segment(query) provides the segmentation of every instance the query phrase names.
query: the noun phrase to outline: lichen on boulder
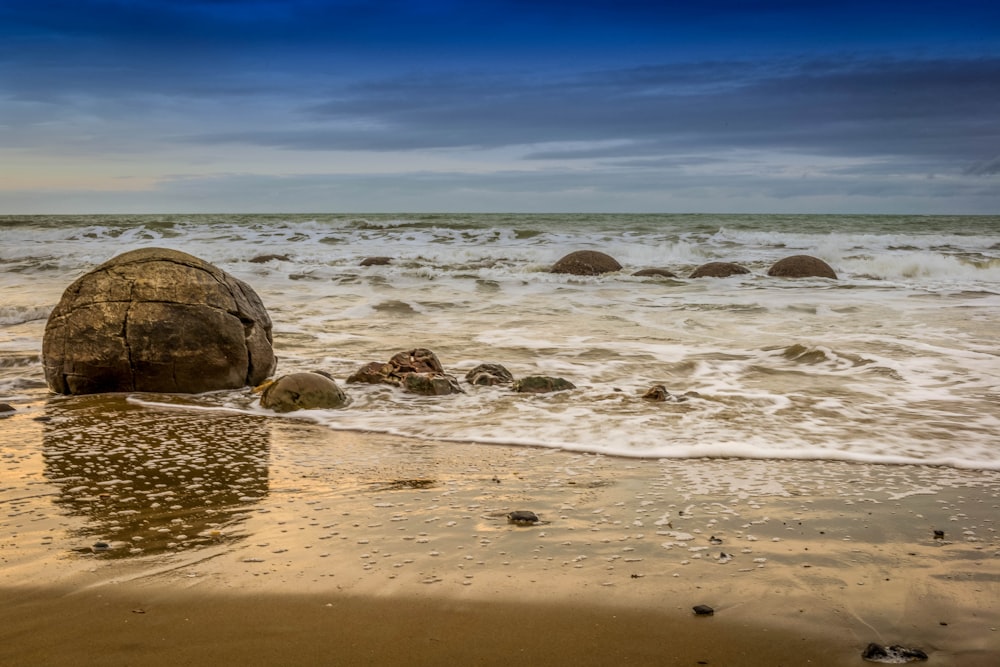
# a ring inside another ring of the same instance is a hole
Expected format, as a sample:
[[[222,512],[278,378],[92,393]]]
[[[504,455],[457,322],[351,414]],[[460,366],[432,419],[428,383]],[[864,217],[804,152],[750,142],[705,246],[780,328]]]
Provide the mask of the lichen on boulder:
[[[149,247],[121,254],[77,279],[66,290],[48,319],[43,339],[43,360],[46,379],[51,390],[64,395],[122,391],[194,393],[256,385],[272,374],[276,364],[272,348],[272,322],[262,302],[250,286],[209,263],[180,251]]]

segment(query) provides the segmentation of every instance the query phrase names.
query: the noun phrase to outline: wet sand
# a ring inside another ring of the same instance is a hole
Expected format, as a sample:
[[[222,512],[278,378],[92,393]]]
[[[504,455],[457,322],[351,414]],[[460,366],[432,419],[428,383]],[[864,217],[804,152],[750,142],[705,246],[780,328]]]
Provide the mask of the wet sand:
[[[804,461],[638,460],[538,449],[440,442],[328,430],[305,422],[205,411],[143,408],[118,397],[91,397],[25,407],[0,422],[0,628],[0,665],[314,664],[481,664],[858,665],[868,642],[909,645],[927,651],[930,665],[993,666],[1000,655],[1000,475],[994,472]],[[510,510],[533,510],[542,523],[518,527],[505,519]],[[695,616],[693,605],[713,606],[714,616]]]

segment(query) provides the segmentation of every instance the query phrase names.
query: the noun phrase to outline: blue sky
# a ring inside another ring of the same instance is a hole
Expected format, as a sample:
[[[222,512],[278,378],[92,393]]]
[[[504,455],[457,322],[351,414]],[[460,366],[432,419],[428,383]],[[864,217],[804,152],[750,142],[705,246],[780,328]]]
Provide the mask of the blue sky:
[[[524,211],[916,213],[1000,214],[1000,4],[992,0],[937,2],[702,0],[698,2],[466,0],[364,2],[349,0],[0,0],[0,213]]]

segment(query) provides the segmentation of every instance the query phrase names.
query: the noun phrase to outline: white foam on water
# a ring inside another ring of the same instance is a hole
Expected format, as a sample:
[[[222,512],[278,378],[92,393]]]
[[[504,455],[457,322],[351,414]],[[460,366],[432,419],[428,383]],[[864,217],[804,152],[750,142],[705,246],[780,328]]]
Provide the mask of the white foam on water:
[[[43,320],[71,280],[109,258],[136,247],[163,246],[193,253],[245,280],[260,294],[272,317],[280,373],[326,369],[342,382],[356,368],[414,346],[434,349],[447,370],[459,377],[479,362],[503,363],[518,377],[539,373],[566,378],[579,389],[545,396],[516,395],[504,389],[469,387],[466,396],[417,398],[392,388],[345,385],[354,402],[347,409],[294,414],[334,429],[358,429],[423,438],[537,446],[624,456],[821,459],[996,469],[995,434],[999,429],[1000,361],[995,342],[1000,319],[1000,231],[979,219],[945,220],[817,217],[573,216],[153,216],[134,218],[95,217],[68,223],[55,218],[4,227],[0,251],[0,392],[32,399],[45,396],[39,355]],[[546,271],[553,261],[578,248],[600,250],[616,258],[626,269],[602,276],[567,276]],[[832,264],[840,280],[767,278],[770,263],[790,254],[812,254]],[[242,392],[225,392],[169,403],[173,409],[231,410],[277,418]],[[685,279],[692,267],[715,260],[740,262],[753,273],[727,279]],[[652,384],[663,384],[678,399],[655,405],[639,398]],[[632,278],[632,270],[665,267],[683,277],[674,280]],[[388,266],[360,267],[361,258],[390,255]]]

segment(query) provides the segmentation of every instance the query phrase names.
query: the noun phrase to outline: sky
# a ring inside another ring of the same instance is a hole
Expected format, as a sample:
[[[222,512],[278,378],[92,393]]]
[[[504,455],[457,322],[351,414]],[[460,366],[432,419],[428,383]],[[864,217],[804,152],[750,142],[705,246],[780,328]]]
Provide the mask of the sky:
[[[1000,2],[989,0],[882,2],[875,0],[702,0],[695,1],[395,0],[0,0],[0,214],[302,212],[614,212],[1000,214]]]

